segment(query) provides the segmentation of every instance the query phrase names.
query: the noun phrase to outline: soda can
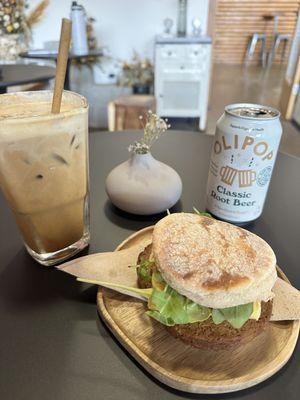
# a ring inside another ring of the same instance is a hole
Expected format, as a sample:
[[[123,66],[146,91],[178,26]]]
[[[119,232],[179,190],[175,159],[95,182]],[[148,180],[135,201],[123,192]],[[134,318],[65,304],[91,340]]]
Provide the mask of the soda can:
[[[273,108],[256,104],[239,103],[226,106],[225,111],[217,123],[215,136],[211,154],[207,186],[206,208],[212,214],[220,219],[240,225],[246,224],[258,218],[262,212],[280,142],[282,131],[279,111]]]

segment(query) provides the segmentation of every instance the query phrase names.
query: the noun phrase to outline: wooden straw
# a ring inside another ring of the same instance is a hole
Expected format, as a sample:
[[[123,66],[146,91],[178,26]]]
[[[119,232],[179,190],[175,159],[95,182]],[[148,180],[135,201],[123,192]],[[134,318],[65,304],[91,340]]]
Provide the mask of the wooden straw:
[[[62,21],[60,38],[59,49],[57,60],[56,70],[55,81],[52,104],[52,108],[51,113],[59,113],[60,111],[62,96],[64,85],[69,52],[71,36],[71,28],[72,24],[69,19],[63,18]]]

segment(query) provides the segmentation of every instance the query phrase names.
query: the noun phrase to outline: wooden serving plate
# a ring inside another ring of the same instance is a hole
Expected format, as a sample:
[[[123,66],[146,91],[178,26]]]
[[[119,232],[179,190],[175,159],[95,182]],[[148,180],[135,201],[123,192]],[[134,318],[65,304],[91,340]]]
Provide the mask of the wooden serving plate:
[[[176,389],[193,393],[223,393],[241,390],[255,385],[269,378],[284,366],[291,356],[295,347],[299,332],[299,321],[270,322],[268,329],[251,342],[230,352],[225,350],[220,351],[204,350],[193,348],[172,337],[161,324],[150,318],[145,314],[146,306],[143,302],[105,288],[99,288],[97,299],[98,310],[103,320],[113,334],[131,355],[152,375],[165,384]],[[151,241],[153,226],[142,230],[132,235],[118,246],[117,250],[124,249],[136,244],[140,241],[147,243]],[[278,269],[279,276],[287,281],[287,277]]]

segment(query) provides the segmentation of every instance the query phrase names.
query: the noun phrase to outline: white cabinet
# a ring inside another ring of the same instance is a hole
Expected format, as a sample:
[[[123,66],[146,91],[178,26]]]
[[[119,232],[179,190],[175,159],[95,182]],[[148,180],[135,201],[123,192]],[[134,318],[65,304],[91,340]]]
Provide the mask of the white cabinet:
[[[205,130],[206,124],[210,76],[211,44],[209,41],[204,43],[156,43],[155,50],[155,95],[157,103],[157,112],[160,116],[171,117],[200,117],[200,130]]]

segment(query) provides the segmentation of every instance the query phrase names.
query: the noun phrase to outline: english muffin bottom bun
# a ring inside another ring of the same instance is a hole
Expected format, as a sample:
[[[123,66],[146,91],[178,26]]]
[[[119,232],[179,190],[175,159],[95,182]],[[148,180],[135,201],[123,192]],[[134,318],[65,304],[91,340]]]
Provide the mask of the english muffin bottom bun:
[[[164,218],[155,225],[153,233],[152,249],[156,267],[164,279],[173,289],[202,306],[214,308],[226,308],[259,301],[266,302],[272,298],[272,289],[277,278],[276,267],[276,257],[271,247],[262,239],[256,235],[236,226],[201,215],[186,213],[175,213]]]

